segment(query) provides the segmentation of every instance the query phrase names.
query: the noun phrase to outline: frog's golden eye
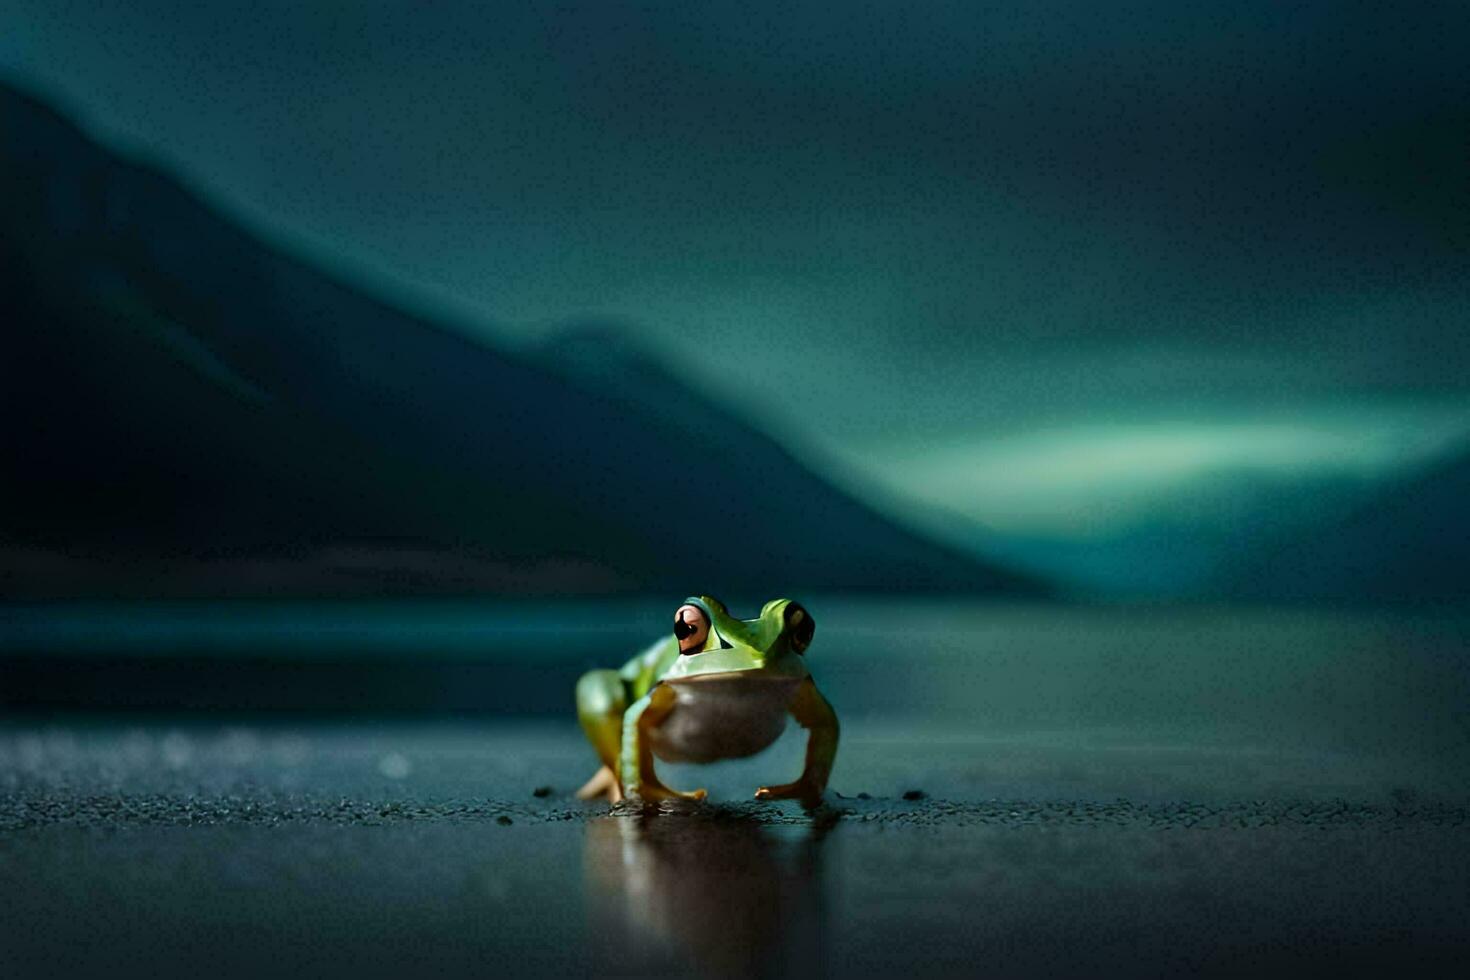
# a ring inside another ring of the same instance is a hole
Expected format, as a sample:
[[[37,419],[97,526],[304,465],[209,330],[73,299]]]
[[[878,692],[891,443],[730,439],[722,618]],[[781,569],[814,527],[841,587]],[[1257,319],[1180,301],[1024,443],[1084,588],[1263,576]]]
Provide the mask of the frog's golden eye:
[[[709,636],[710,624],[705,612],[696,606],[687,604],[682,606],[676,611],[674,619],[674,634],[678,641],[681,655],[701,652]]]
[[[814,636],[815,626],[813,618],[803,607],[792,603],[785,609],[785,619],[792,649],[799,654],[803,654],[810,644]]]

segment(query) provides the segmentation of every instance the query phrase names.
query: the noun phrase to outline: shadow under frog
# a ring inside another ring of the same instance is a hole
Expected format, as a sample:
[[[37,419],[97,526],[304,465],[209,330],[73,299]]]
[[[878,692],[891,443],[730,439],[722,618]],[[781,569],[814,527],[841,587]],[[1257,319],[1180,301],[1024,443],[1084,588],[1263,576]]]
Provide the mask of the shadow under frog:
[[[616,813],[587,823],[583,857],[589,930],[628,958],[623,966],[658,972],[659,968],[712,974],[823,973],[826,920],[820,858],[821,844],[837,815],[824,809],[797,824],[772,823],[754,805],[693,807],[687,804],[665,803],[657,812]]]

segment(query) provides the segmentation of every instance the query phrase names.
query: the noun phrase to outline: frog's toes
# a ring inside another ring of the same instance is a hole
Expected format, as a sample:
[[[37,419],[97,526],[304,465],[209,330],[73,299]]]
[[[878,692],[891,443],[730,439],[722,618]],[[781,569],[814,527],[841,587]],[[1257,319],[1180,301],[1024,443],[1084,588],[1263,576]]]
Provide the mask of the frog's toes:
[[[617,802],[622,796],[615,776],[610,768],[604,764],[576,793],[577,798],[586,800],[601,797],[606,797],[612,802]]]
[[[690,791],[679,791],[660,786],[643,786],[638,794],[639,798],[645,802],[658,802],[666,800],[674,800],[703,801],[707,796],[707,791],[703,788]]]
[[[758,788],[754,797],[757,801],[768,801],[784,799],[800,799],[806,806],[811,806],[820,801],[821,794],[814,786],[799,780],[797,782],[775,786]]]

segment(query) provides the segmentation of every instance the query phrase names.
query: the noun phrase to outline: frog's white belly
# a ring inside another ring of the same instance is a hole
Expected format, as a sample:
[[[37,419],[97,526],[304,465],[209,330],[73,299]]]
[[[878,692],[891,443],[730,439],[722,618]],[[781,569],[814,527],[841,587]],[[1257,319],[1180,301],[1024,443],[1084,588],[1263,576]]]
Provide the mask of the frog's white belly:
[[[772,745],[785,729],[789,705],[800,678],[745,677],[736,672],[667,682],[675,693],[676,703],[669,716],[650,732],[651,747],[658,757],[667,761],[703,763],[752,755]]]

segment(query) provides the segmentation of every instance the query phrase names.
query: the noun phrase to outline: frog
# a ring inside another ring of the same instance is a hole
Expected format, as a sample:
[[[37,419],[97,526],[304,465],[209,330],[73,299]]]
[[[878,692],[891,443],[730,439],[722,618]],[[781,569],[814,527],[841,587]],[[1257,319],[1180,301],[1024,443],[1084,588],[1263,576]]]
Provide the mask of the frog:
[[[815,621],[803,605],[785,598],[768,601],[755,619],[738,620],[720,600],[706,594],[687,597],[675,610],[672,631],[632,657],[619,669],[590,670],[576,682],[575,700],[580,723],[602,766],[576,794],[580,799],[602,799],[615,804],[627,799],[651,804],[669,800],[703,801],[706,789],[675,790],[658,779],[654,759],[702,764],[754,755],[776,742],[792,718],[808,733],[802,774],[793,782],[758,787],[756,800],[796,799],[809,808],[820,804],[835,760],[840,730],[836,713],[817,688],[804,657],[815,635]]]

